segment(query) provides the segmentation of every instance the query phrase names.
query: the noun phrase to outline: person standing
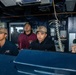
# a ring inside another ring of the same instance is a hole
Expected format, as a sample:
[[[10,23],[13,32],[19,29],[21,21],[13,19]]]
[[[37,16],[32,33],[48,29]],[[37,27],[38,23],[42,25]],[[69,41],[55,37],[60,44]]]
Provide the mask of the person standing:
[[[18,40],[18,45],[20,50],[23,49],[28,49],[31,42],[36,40],[37,39],[36,34],[35,35],[32,31],[32,28],[30,24],[29,23],[25,23],[24,30],[24,32],[19,35]]]

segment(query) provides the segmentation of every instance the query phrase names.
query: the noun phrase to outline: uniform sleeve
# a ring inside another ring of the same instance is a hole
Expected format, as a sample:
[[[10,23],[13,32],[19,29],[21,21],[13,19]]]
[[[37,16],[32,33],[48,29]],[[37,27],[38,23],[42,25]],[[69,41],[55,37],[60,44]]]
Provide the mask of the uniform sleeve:
[[[51,51],[56,51],[55,46],[55,45],[54,41],[51,41]]]
[[[28,50],[29,49],[33,49],[32,48],[33,41],[29,46]]]
[[[19,52],[19,51],[16,45],[13,45],[12,48],[11,54],[15,56],[17,56]]]
[[[55,47],[55,43],[54,42],[50,37],[48,41],[48,46],[50,47],[49,50],[50,51],[56,51]]]
[[[31,51],[34,47],[35,46],[34,41],[30,44],[29,49],[31,49]]]

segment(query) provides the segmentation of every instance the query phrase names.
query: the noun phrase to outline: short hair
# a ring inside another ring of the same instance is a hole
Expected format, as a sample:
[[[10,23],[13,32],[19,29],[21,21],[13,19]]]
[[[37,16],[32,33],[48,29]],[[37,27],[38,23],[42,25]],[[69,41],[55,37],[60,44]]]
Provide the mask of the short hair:
[[[31,28],[32,28],[31,24],[28,22],[27,22],[24,24],[24,28],[27,24],[31,26]]]

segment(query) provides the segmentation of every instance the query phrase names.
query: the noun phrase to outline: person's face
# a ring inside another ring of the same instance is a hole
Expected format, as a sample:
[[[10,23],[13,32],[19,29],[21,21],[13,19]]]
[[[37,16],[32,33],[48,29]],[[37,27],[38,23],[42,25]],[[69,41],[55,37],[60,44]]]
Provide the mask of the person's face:
[[[28,23],[26,26],[25,24],[24,31],[27,32],[31,31],[31,27]]]
[[[47,34],[43,32],[37,32],[37,38],[39,42],[45,41],[43,40],[46,38]]]
[[[0,33],[0,41],[1,41],[5,39],[6,39],[7,35],[8,34],[2,33]]]

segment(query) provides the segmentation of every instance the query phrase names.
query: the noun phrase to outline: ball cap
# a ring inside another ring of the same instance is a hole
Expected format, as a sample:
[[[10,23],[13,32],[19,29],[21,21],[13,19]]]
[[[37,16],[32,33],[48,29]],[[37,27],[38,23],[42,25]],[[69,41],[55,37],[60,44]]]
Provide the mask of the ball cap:
[[[0,33],[4,33],[7,34],[7,29],[2,27],[0,27]]]
[[[36,32],[42,32],[47,33],[47,28],[44,26],[40,26],[38,27]]]

